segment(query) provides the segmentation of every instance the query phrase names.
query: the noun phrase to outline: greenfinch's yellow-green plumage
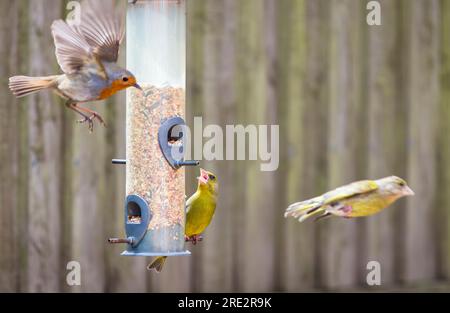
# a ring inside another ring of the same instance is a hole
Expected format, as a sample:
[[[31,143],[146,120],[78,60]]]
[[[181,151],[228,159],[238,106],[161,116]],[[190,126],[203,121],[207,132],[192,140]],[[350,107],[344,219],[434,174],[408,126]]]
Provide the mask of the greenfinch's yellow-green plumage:
[[[290,216],[296,218],[301,222],[312,216],[317,216],[317,219],[333,215],[347,218],[368,216],[379,212],[401,197],[414,195],[414,193],[404,180],[395,176],[390,176],[376,180],[368,180],[358,181],[335,189],[315,198],[292,204],[286,209],[285,217]]]
[[[198,184],[197,191],[186,201],[186,215],[185,236],[187,241],[192,241],[195,245],[201,233],[203,233],[210,223],[215,212],[218,193],[218,184],[217,177],[212,173],[206,170],[200,169],[200,175],[198,178]],[[147,268],[150,270],[156,270],[157,272],[161,272],[167,258],[166,256],[161,256],[156,258],[153,262],[149,264]]]

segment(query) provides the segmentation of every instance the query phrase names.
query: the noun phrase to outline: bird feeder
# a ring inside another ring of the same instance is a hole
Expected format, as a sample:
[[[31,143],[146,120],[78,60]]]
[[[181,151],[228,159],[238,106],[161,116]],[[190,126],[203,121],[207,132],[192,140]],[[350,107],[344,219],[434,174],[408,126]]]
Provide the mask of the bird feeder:
[[[186,53],[186,9],[184,0],[175,1],[167,0],[140,0],[129,1],[127,11],[127,67],[136,77],[142,89],[131,88],[127,90],[126,133],[126,160],[113,160],[113,163],[126,163],[126,196],[124,212],[126,239],[110,239],[110,243],[127,243],[127,249],[121,254],[128,256],[185,255],[190,253],[184,249],[185,201],[185,174],[184,165],[199,165],[194,161],[185,161],[182,156],[183,148],[183,134],[185,111]]]

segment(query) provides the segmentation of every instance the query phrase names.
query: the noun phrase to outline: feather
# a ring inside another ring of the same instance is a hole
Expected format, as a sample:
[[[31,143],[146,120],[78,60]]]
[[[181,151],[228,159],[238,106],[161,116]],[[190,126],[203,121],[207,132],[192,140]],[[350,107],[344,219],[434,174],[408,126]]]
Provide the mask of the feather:
[[[148,270],[154,270],[159,273],[162,271],[164,265],[167,258],[166,256],[162,256],[155,258],[155,260],[150,263],[147,267]]]
[[[40,91],[40,90],[52,87],[56,82],[56,81],[59,76],[36,77],[20,76],[14,76],[9,79],[9,87],[13,94],[17,97],[21,97]]]
[[[344,186],[339,187],[333,190],[328,192],[323,195],[324,200],[323,204],[331,204],[334,202],[342,200],[357,195],[374,191],[378,189],[378,185],[375,181],[371,180],[360,180],[362,181],[357,181]]]
[[[102,0],[84,1],[81,7],[81,16],[80,25],[70,25],[62,20],[58,20],[53,23],[51,28],[56,48],[56,53],[57,61],[64,73],[71,74],[78,72],[87,64],[96,63],[106,80],[107,76],[102,61],[111,62],[117,62],[119,47],[124,37],[124,26],[123,19],[120,14],[115,11],[114,2]]]
[[[92,57],[92,49],[82,34],[62,20],[57,20],[52,23],[51,29],[55,44],[56,49],[55,53],[57,58],[57,61],[64,73],[71,74],[78,72]]]
[[[113,1],[105,0],[97,1],[84,1],[82,5],[82,12],[80,30],[93,50],[93,52],[99,59],[110,62],[117,62],[119,47],[124,37],[124,29],[123,16],[115,10]]]

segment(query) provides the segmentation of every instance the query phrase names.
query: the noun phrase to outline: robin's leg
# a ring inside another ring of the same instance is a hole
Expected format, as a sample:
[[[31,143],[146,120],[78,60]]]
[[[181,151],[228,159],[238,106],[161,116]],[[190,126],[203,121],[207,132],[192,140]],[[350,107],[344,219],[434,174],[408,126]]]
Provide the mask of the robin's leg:
[[[89,118],[91,120],[98,119],[98,120],[102,125],[106,127],[106,124],[100,115],[96,112],[87,108],[81,107],[78,106],[78,109],[88,113],[91,114]]]
[[[76,103],[70,102],[72,101],[67,101],[66,104],[66,106],[76,112],[82,116],[84,117],[82,118],[84,119],[76,121],[82,123],[87,122],[89,123],[88,127],[91,132],[93,131],[93,121],[85,114],[81,111],[80,112],[79,108]]]

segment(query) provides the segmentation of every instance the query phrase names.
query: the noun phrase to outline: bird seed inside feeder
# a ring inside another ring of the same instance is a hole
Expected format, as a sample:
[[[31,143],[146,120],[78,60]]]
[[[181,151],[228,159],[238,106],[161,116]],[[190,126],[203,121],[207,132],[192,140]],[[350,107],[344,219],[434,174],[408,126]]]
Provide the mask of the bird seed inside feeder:
[[[133,194],[138,195],[144,199],[149,206],[152,216],[148,229],[153,230],[162,227],[169,227],[177,224],[184,225],[185,214],[184,209],[184,196],[185,192],[184,179],[185,172],[183,168],[174,170],[165,159],[160,149],[158,141],[158,131],[161,124],[169,118],[179,116],[184,118],[185,102],[185,92],[184,88],[164,87],[157,87],[147,84],[142,84],[143,92],[134,88],[129,89],[129,101],[127,109],[127,142],[126,146],[127,154],[127,182],[126,191],[128,195]],[[177,145],[181,144],[183,140],[178,140],[172,143]],[[138,220],[129,217],[129,222],[133,223]]]

